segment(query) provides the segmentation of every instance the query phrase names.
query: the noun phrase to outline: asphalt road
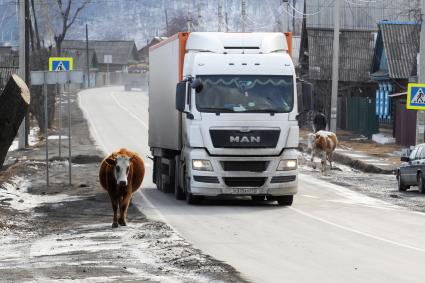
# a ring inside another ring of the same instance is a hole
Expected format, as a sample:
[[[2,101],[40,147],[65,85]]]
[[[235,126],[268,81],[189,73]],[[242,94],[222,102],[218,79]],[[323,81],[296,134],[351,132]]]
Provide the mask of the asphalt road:
[[[425,214],[408,210],[361,194],[310,175],[301,174],[298,193],[292,207],[279,207],[273,203],[253,202],[248,199],[211,199],[198,206],[188,206],[185,202],[175,200],[173,195],[167,195],[155,189],[151,179],[151,162],[146,157],[147,173],[141,194],[136,195],[134,201],[150,217],[164,220],[196,247],[211,255],[232,265],[248,279],[254,282],[423,282],[425,277],[425,240]],[[91,133],[100,147],[108,153],[120,147],[127,147],[145,157],[149,155],[148,140],[148,95],[142,92],[124,92],[122,87],[106,88],[87,90],[80,93],[80,104],[91,126]]]

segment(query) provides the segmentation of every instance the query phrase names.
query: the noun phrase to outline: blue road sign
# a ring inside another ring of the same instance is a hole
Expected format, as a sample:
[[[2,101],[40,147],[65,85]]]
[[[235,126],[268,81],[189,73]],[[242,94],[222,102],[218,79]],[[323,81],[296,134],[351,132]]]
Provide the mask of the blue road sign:
[[[73,58],[65,57],[50,57],[49,60],[49,71],[72,71],[73,69]]]

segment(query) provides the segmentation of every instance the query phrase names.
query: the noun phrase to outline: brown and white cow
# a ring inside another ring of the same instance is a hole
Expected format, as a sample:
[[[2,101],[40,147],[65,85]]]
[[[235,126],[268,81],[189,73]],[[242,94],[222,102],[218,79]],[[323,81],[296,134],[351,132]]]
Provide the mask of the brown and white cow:
[[[99,176],[100,182],[102,186],[108,193],[110,197],[114,213],[112,227],[117,228],[119,223],[122,226],[126,226],[127,210],[132,197],[132,193],[138,190],[142,183],[145,171],[144,163],[137,153],[132,152],[124,148],[122,148],[106,157],[102,162],[100,167]],[[120,211],[120,215],[118,219],[117,212],[119,206]]]
[[[330,164],[332,170],[332,157],[333,153],[336,148],[338,141],[336,134],[332,132],[324,131],[319,131],[313,134],[309,134],[308,140],[309,142],[309,146],[311,150],[311,162],[313,162],[314,156],[318,156],[321,160],[321,170],[324,174],[326,167],[326,160],[328,160]]]

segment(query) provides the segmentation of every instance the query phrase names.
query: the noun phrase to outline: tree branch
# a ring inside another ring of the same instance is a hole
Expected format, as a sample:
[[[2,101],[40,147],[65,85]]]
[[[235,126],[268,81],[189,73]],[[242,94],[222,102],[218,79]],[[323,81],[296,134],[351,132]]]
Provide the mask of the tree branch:
[[[67,24],[67,29],[73,24],[76,19],[78,15],[85,7],[91,0],[85,0],[81,6],[76,9],[78,10],[76,10],[74,15],[68,25]]]

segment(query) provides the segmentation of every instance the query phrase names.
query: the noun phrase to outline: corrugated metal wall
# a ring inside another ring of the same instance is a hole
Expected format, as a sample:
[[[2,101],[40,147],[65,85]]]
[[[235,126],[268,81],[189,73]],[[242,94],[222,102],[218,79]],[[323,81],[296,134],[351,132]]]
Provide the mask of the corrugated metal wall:
[[[306,0],[307,28],[333,28],[334,10],[334,1],[341,1],[341,16],[340,21],[341,25],[341,29],[372,30],[377,30],[377,23],[382,20],[396,20],[400,21],[417,20],[415,17],[419,15],[417,11],[419,5],[418,0],[393,0],[389,1],[385,0],[365,1],[354,0],[350,1],[338,0]]]
[[[369,81],[369,76],[373,54],[374,46],[374,36],[373,32],[363,31],[342,31],[340,37],[340,57],[339,80],[350,82]],[[323,30],[313,29],[308,31],[309,53],[309,75],[311,79],[318,80],[330,80],[332,72],[332,58],[333,30]]]

